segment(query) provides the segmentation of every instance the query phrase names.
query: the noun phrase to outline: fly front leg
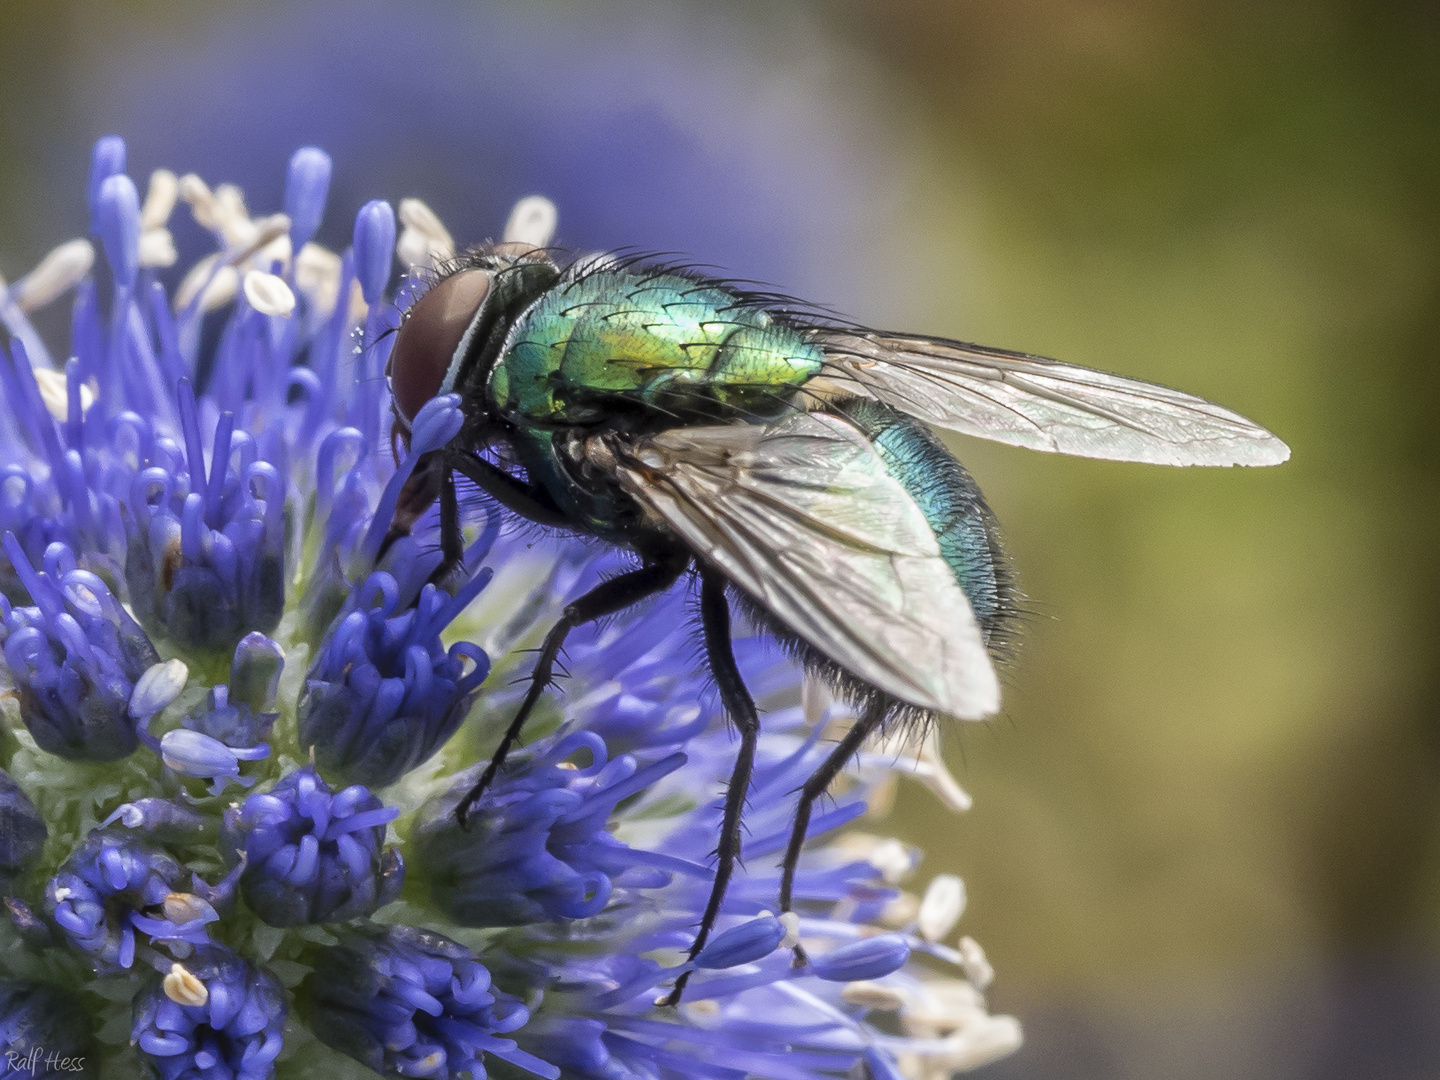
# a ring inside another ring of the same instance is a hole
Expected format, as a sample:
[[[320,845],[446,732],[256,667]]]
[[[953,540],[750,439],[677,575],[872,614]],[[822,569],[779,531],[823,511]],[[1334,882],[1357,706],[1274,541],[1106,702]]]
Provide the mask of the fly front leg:
[[[446,468],[440,491],[440,541],[442,561],[431,576],[431,580],[437,582],[445,580],[455,568],[462,564],[464,552],[464,540],[453,473]]]
[[[455,451],[448,456],[449,467],[473,482],[483,491],[507,509],[534,522],[549,526],[567,528],[573,524],[555,504],[543,488],[515,477],[477,454],[467,451]]]
[[[701,568],[701,613],[706,653],[725,711],[740,733],[740,747],[726,793],[719,841],[716,851],[716,876],[689,957],[692,961],[704,947],[712,930],[741,852],[742,836],[742,812],[751,781],[760,725],[754,701],[744,683],[734,658],[731,636],[730,611],[725,592],[725,579],[713,570]],[[664,1004],[671,1007],[679,1004],[690,975],[688,971],[681,974]]]
[[[789,842],[784,856],[779,901],[780,914],[791,912],[793,885],[797,867],[808,829],[814,803],[824,794],[835,777],[858,752],[865,741],[880,725],[887,712],[887,702],[876,701],[858,718],[822,764],[802,786]],[[802,946],[797,943],[794,948],[794,964],[798,967],[808,962]]]
[[[551,680],[554,665],[568,633],[576,627],[623,610],[649,596],[665,591],[674,583],[689,565],[690,559],[688,552],[670,554],[658,561],[602,582],[566,607],[559,620],[546,637],[531,676],[528,690],[498,747],[476,784],[466,793],[454,812],[462,827],[470,809],[488,787],[501,767],[534,707]]]

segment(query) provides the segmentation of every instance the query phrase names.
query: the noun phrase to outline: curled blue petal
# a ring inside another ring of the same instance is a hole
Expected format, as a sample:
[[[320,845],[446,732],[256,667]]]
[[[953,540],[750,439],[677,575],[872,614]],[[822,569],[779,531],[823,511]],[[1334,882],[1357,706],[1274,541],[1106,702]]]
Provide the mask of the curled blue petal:
[[[608,761],[603,740],[588,732],[548,739],[510,764],[472,809],[462,829],[452,814],[457,801],[478,776],[480,766],[459,775],[451,789],[422,808],[412,838],[418,862],[434,901],[453,920],[467,926],[515,925],[557,919],[582,919],[598,914],[610,902],[616,877],[634,870],[644,857],[608,834],[609,814],[621,799],[661,779],[685,763],[679,752],[643,768],[630,756]],[[589,754],[590,766],[584,769],[568,767],[576,753]],[[670,877],[662,872],[656,884],[667,884]]]

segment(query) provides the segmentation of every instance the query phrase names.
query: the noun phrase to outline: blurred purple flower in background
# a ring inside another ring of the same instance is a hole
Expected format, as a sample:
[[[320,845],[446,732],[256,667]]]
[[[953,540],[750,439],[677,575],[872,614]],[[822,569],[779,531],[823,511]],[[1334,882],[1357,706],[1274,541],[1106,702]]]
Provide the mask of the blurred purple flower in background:
[[[797,671],[756,638],[739,641],[736,654],[767,707],[743,872],[728,892],[714,939],[692,963],[684,955],[706,900],[732,739],[681,634],[682,587],[636,615],[573,635],[564,694],[546,702],[535,742],[504,771],[459,830],[450,812],[515,699],[510,678],[568,596],[612,567],[609,558],[506,532],[494,515],[471,524],[461,578],[452,595],[426,581],[438,561],[434,510],[397,543],[382,544],[412,462],[455,432],[456,400],[440,397],[417,416],[407,459],[392,465],[386,444],[385,330],[424,274],[455,251],[452,236],[424,202],[365,202],[343,255],[316,244],[332,179],[329,156],[310,146],[293,155],[280,214],[253,217],[239,188],[157,170],[140,199],[120,140],[104,138],[92,155],[91,217],[104,260],[74,241],[0,297],[10,341],[0,363],[9,393],[0,415],[4,518],[4,671],[13,686],[0,790],[0,854],[13,926],[0,966],[15,981],[46,973],[61,991],[90,990],[73,1029],[44,1037],[79,1047],[93,1019],[96,1058],[108,1064],[137,1054],[166,1080],[317,1075],[481,1076],[497,1060],[544,1077],[840,1077],[856,1071],[921,1080],[987,1062],[1019,1045],[1018,1025],[983,1008],[988,969],[975,944],[944,945],[964,902],[956,879],[937,879],[922,903],[895,887],[919,856],[892,841],[837,831],[867,813],[898,773],[938,774],[928,748],[896,745],[863,756],[830,810],[817,816],[796,887],[797,914],[776,918],[777,863],[797,789],[850,716],[801,698]],[[72,359],[55,368],[28,314],[74,290]],[[171,211],[182,200],[216,245],[171,285]],[[552,204],[532,199],[511,217],[506,238],[544,244],[556,221]],[[10,992],[0,993],[0,1031],[38,1040],[42,1022]],[[691,972],[690,995],[677,1011],[655,1005],[665,986]],[[812,963],[794,968],[789,947],[803,940]]]

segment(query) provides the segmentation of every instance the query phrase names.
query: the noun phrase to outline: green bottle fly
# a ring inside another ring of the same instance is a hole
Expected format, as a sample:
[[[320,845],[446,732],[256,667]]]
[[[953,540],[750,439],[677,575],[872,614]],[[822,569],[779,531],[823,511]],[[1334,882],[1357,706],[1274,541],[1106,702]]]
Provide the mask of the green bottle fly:
[[[731,601],[857,709],[857,720],[799,793],[777,901],[786,913],[814,802],[869,735],[885,725],[983,718],[1000,708],[993,657],[1003,653],[1017,605],[992,518],[973,480],[925,425],[1037,449],[1094,457],[1179,465],[1273,465],[1289,457],[1285,444],[1246,418],[1188,394],[1038,357],[915,335],[881,333],[796,315],[782,301],[680,270],[600,257],[563,268],[541,249],[503,243],[473,251],[413,305],[393,344],[390,372],[397,431],[408,444],[411,422],[436,396],[452,394],[464,416],[457,433],[438,449],[426,446],[393,527],[403,530],[439,498],[443,576],[461,568],[463,545],[455,473],[519,517],[628,550],[639,564],[570,602],[540,650],[527,693],[489,764],[456,810],[460,820],[493,779],[547,684],[568,631],[671,587],[688,572],[698,580],[699,618],[707,661],[741,744],[723,808],[713,888],[690,954],[697,957],[710,935],[741,847],[740,820],[761,723],[731,648]],[[667,1001],[677,1003],[689,976],[681,974]]]

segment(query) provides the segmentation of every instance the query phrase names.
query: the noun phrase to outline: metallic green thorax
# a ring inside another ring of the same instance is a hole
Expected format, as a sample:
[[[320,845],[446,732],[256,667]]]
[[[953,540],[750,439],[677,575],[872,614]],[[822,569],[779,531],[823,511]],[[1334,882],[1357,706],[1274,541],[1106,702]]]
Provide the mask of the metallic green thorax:
[[[770,313],[721,287],[675,274],[605,270],[567,274],[558,285],[541,296],[515,321],[488,381],[488,396],[494,412],[522,428],[597,424],[622,416],[646,414],[667,422],[779,416],[797,387],[819,372],[824,355],[798,330],[777,322]]]
[[[563,461],[558,449],[578,429],[616,427],[634,435],[683,425],[777,418],[796,406],[797,389],[821,371],[825,356],[806,334],[722,285],[667,272],[570,269],[554,285],[544,285],[511,322],[486,381],[487,411],[504,421],[520,463],[579,529],[621,541],[634,507],[607,483],[592,484]],[[988,642],[1003,638],[1013,603],[1006,562],[997,545],[992,520],[977,487],[957,461],[925,427],[879,402],[851,397],[833,406],[874,444],[887,469],[915,501],[933,529],[942,554],[968,598]]]

